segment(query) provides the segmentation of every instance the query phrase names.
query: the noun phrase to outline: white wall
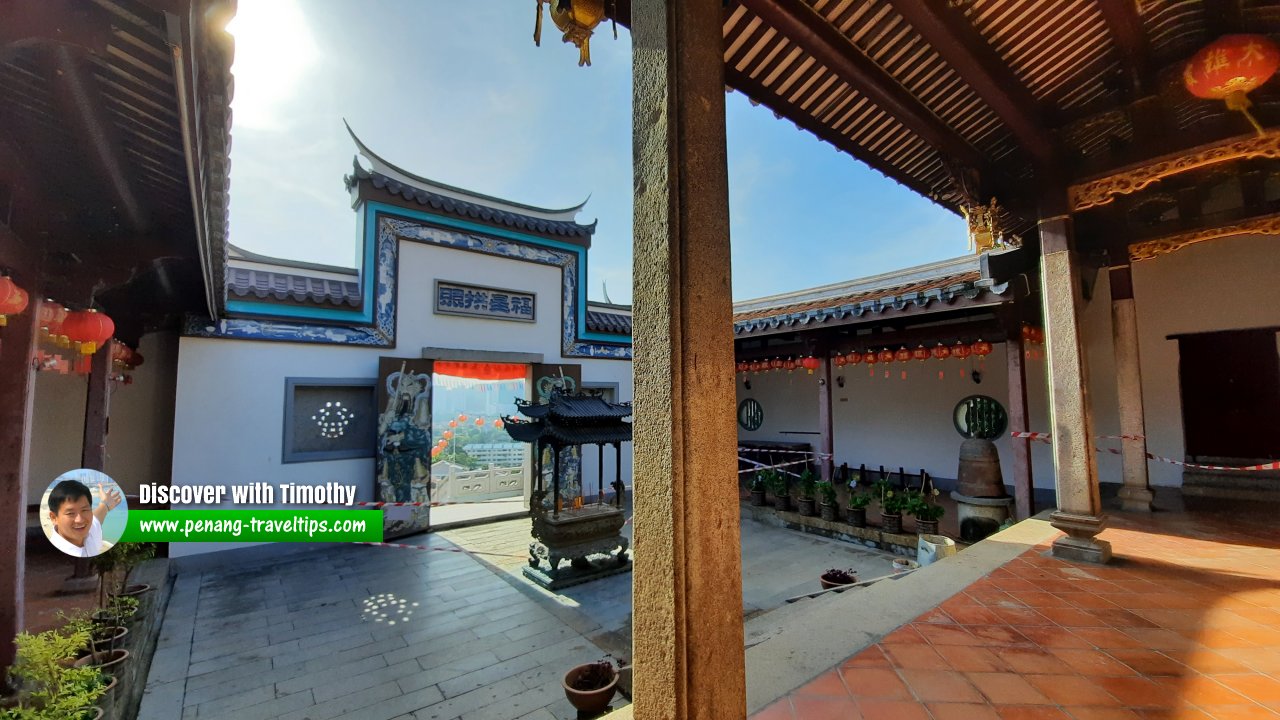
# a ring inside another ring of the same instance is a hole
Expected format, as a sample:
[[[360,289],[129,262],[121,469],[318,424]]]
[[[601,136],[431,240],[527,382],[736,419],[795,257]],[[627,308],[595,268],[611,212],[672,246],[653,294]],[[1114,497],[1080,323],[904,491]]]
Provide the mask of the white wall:
[[[119,483],[127,494],[134,495],[142,482],[167,482],[171,463],[175,373],[177,354],[177,336],[165,333],[153,333],[143,337],[139,351],[145,358],[143,365],[131,372],[133,385],[115,385],[110,398],[110,418],[105,472]],[[37,373],[27,496],[29,503],[40,496],[54,478],[67,471],[81,467],[85,405],[87,396],[87,378],[78,374]]]
[[[379,356],[419,358],[423,347],[541,353],[545,361],[581,364],[584,383],[618,383],[620,401],[632,399],[631,363],[623,361],[564,358],[560,355],[562,327],[561,270],[553,267],[401,240],[399,258],[397,348],[369,348],[183,337],[179,354],[172,483],[178,485],[256,482],[318,484],[333,482],[357,486],[359,500],[374,500],[373,459],[344,460],[281,464],[285,377],[376,378]],[[434,279],[537,293],[535,324],[434,314]],[[198,554],[245,545],[172,544],[173,556]],[[624,478],[630,483],[630,445],[624,445]],[[587,476],[594,481],[594,449],[588,451]],[[608,479],[612,479],[612,461],[607,452]]]
[[[1274,326],[1280,324],[1280,239],[1264,236],[1241,236],[1197,244],[1176,252],[1133,265],[1134,294],[1137,309],[1146,431],[1150,453],[1182,460],[1185,456],[1178,368],[1178,343],[1168,335]],[[1111,342],[1110,297],[1104,273],[1094,298],[1087,311],[1084,326],[1092,384],[1091,400],[1098,434],[1117,434],[1119,422],[1114,377],[1114,355]],[[1181,486],[1181,468],[1167,463],[1149,463],[1152,485]],[[1119,456],[1100,454],[1100,473],[1104,481],[1120,482]]]
[[[889,363],[890,378],[884,379],[885,366],[877,363],[874,377],[869,376],[868,365],[832,366],[832,378],[843,376],[845,387],[833,386],[834,464],[848,463],[853,469],[864,463],[869,467],[904,468],[911,474],[923,469],[939,478],[954,479],[957,473],[959,448],[963,438],[955,431],[951,415],[957,403],[972,394],[990,395],[1008,408],[1008,391],[1004,343],[999,343],[980,365],[970,358],[964,362],[965,378],[960,378],[960,360],[913,362],[906,365],[907,380],[900,379],[902,363]],[[741,440],[807,442],[818,450],[818,391],[816,377],[799,368],[788,375],[785,370],[737,377],[738,402],[752,396],[762,404],[765,419],[759,431],[750,432],[738,427]],[[1030,418],[1033,430],[1048,426],[1044,360],[1026,360]],[[1036,487],[1053,488],[1052,457],[1047,445],[1033,444],[1033,471]],[[1005,437],[996,440],[1006,484],[1012,484],[1013,474],[1011,440]],[[974,384],[969,368],[981,368],[982,383]],[[743,379],[750,380],[753,389],[746,391]],[[944,370],[944,379],[938,379],[938,369]]]

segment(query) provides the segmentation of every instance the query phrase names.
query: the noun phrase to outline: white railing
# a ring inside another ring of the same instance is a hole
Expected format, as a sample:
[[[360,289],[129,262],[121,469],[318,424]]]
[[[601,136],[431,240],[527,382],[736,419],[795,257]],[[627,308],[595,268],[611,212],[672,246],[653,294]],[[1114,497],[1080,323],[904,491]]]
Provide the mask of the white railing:
[[[460,470],[450,467],[447,475],[434,475],[436,486],[435,499],[445,501],[468,500],[480,500],[519,496],[523,494],[526,478],[524,468],[520,466],[507,466],[501,467],[491,464],[488,468],[473,470]]]

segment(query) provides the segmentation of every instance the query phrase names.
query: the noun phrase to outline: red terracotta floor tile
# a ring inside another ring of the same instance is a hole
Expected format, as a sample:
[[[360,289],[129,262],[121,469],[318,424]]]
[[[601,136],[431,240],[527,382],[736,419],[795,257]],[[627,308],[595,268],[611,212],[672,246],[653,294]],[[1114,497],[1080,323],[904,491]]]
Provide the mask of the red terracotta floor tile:
[[[1058,593],[1058,596],[1067,601],[1073,607],[1088,609],[1117,609],[1121,607],[1104,597],[1091,592],[1070,592],[1068,593]]]
[[[926,642],[924,638],[909,624],[901,627],[893,631],[883,638],[882,644],[899,644],[912,643],[921,644]]]
[[[842,664],[841,668],[864,667],[887,668],[892,667],[890,662],[880,645],[873,645],[847,660]]]
[[[1031,648],[1010,648],[1000,649],[999,658],[1008,665],[1010,670],[1023,674],[1043,673],[1048,674],[1061,673],[1068,669],[1058,657],[1047,650],[1039,647]]]
[[[954,624],[955,622],[950,615],[938,607],[925,613],[914,620],[913,623],[927,623],[950,624]]]
[[[1133,669],[1140,675],[1149,676],[1181,676],[1190,674],[1194,672],[1184,664],[1166,655],[1156,651],[1138,648],[1120,648],[1107,650],[1109,655]]]
[[[1072,720],[1062,709],[1049,706],[997,706],[996,708],[1001,720]]]
[[[978,645],[984,644],[963,626],[953,625],[913,624],[916,631],[930,643],[934,645]]]
[[[965,627],[971,634],[980,639],[983,646],[1001,648],[1011,646],[1029,646],[1035,644],[1031,640],[1014,628],[1007,625],[973,625]]]
[[[1271,707],[1280,707],[1280,680],[1263,675],[1220,675],[1215,678],[1224,685],[1264,706]]]
[[[914,702],[866,699],[858,701],[857,706],[864,720],[930,720],[929,715],[924,705]]]
[[[1027,607],[1015,608],[996,607],[989,609],[996,614],[1001,622],[1015,626],[1027,625],[1038,626],[1057,626],[1051,620],[1035,609]]]
[[[1075,634],[1071,630],[1055,625],[1050,626],[1019,626],[1019,632],[1030,641],[1044,648],[1091,648],[1092,646],[1088,641]]]
[[[1156,650],[1190,650],[1194,645],[1193,641],[1173,630],[1162,628],[1133,628],[1124,630],[1124,632],[1142,643],[1144,647]]]
[[[793,696],[791,700],[796,720],[861,720],[862,715],[855,701],[851,698],[828,698]]]
[[[957,670],[967,672],[1000,672],[1012,670],[996,653],[981,647],[939,645],[934,648],[937,653],[947,660],[951,667]]]
[[[951,703],[929,703],[927,707],[935,720],[1002,720],[991,706],[983,704]]]
[[[1178,699],[1175,693],[1148,679],[1139,677],[1097,677],[1092,680],[1123,704],[1128,707],[1171,707],[1178,705]]]
[[[1047,607],[1075,607],[1071,602],[1055,594],[1044,591],[1027,592],[1019,593],[1018,599],[1028,606],[1036,608]]]
[[[1089,611],[1073,607],[1067,608],[1048,607],[1039,608],[1039,612],[1060,626],[1072,628],[1097,627],[1109,627],[1109,623],[1103,620]]]
[[[1202,675],[1197,675],[1190,677],[1182,678],[1174,690],[1178,694],[1179,700],[1187,704],[1200,706],[1207,705],[1234,705],[1241,704],[1250,705],[1254,704],[1252,700],[1231,689],[1214,678]]]
[[[1063,708],[1076,720],[1141,720],[1140,716],[1131,710],[1126,708],[1074,706],[1068,706]]]
[[[918,669],[941,670],[947,669],[951,666],[928,645],[887,645],[883,646],[890,660],[895,667],[903,669]]]
[[[773,703],[752,716],[752,720],[795,720],[795,716],[792,710],[789,698],[785,697]]]
[[[926,702],[961,702],[982,703],[983,699],[976,689],[967,681],[964,674],[952,671],[912,670],[901,670],[901,676],[918,700]]]
[[[912,699],[912,695],[897,673],[891,669],[869,668],[848,668],[840,671],[850,694],[856,698],[887,698],[908,700]]]
[[[1029,683],[1020,675],[1013,673],[965,673],[968,678],[992,704],[1020,705],[1055,704]]]
[[[829,671],[819,676],[805,685],[794,691],[792,698],[802,696],[835,697],[840,698],[849,697],[850,693],[846,687],[838,671]]]
[[[1071,632],[1089,642],[1092,646],[1103,649],[1128,648],[1141,648],[1145,647],[1141,642],[1120,630],[1113,628],[1072,628]]]
[[[980,606],[960,606],[951,609],[946,613],[957,623],[963,625],[993,624],[1001,622],[1000,609],[993,609]]]
[[[1260,705],[1249,706],[1239,705],[1229,706],[1202,706],[1202,710],[1215,720],[1264,720],[1280,718],[1280,713]]]
[[[1047,674],[1049,675],[1025,675],[1028,682],[1052,701],[1060,705],[1074,704],[1105,707],[1120,705],[1119,701],[1104,690],[1090,678],[1078,675]]]
[[[1250,649],[1198,650],[1190,654],[1188,664],[1207,674],[1233,674],[1254,671],[1280,677],[1280,650]]]
[[[1056,656],[1068,667],[1081,674],[1089,676],[1131,676],[1136,674],[1132,669],[1116,660],[1102,651],[1094,649],[1087,649],[1054,648],[1050,651]]]

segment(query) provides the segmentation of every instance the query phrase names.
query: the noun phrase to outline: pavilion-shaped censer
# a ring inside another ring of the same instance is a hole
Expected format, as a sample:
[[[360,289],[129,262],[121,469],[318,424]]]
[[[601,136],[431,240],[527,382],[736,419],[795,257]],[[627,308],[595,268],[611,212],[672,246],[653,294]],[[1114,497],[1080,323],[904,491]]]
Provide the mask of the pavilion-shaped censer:
[[[517,408],[527,419],[504,417],[504,427],[513,439],[534,445],[534,485],[531,495],[532,538],[529,563],[523,574],[547,589],[555,589],[630,570],[629,541],[621,532],[625,522],[622,497],[625,486],[621,477],[621,444],[631,441],[631,424],[624,419],[632,414],[630,403],[609,403],[598,393],[586,392],[570,394],[554,389],[544,403],[517,401]],[[600,460],[594,500],[589,496],[590,482],[581,482],[581,494],[567,498],[562,492],[562,473],[574,447],[597,445]],[[612,502],[606,502],[603,446],[613,445],[617,454]],[[549,448],[553,466],[550,492],[544,485],[543,454]],[[562,560],[570,560],[570,568],[561,569]]]

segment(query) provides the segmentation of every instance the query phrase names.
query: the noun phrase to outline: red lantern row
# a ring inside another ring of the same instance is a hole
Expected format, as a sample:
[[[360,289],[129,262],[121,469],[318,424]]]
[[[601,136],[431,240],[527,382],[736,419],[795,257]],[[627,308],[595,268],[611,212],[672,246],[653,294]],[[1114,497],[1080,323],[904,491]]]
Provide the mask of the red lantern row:
[[[950,358],[963,360],[971,355],[982,358],[991,353],[993,348],[991,343],[981,339],[971,344],[957,343],[951,347],[940,343],[931,349],[921,345],[912,350],[904,346],[895,351],[888,348],[880,350],[854,351],[834,356],[831,361],[838,367],[865,363],[869,368],[869,374],[874,377],[876,363],[888,364],[895,361],[905,363],[914,360],[922,362],[931,359],[944,360]],[[740,361],[735,365],[738,374],[768,372],[774,370],[785,370],[789,373],[798,367],[804,367],[810,374],[820,366],[821,361],[811,355],[798,360],[791,358],[775,358],[768,360]],[[1022,332],[1036,331],[1042,341],[1043,333],[1039,329],[1026,327]],[[906,379],[906,370],[901,370],[901,378]],[[943,371],[939,370],[939,378],[943,378]],[[887,368],[884,373],[887,379],[889,372]]]
[[[7,325],[7,315],[17,315],[25,311],[29,303],[29,294],[6,276],[0,276],[0,327]]]

